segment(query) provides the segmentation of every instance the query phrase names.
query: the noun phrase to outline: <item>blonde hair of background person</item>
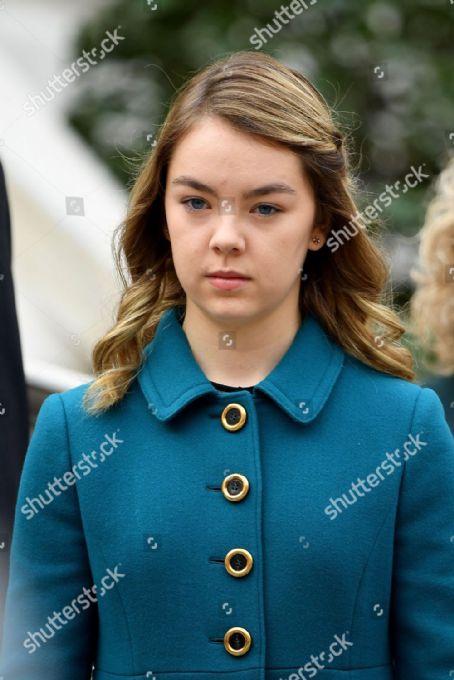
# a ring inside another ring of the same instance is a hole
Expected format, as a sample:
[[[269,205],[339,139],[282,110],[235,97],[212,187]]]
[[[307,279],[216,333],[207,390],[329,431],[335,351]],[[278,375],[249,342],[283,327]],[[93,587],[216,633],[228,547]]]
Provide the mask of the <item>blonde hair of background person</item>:
[[[435,194],[428,207],[423,227],[420,233],[419,262],[421,270],[413,269],[411,275],[417,286],[411,301],[411,317],[409,330],[417,335],[425,352],[423,363],[433,373],[444,375],[454,374],[454,157],[451,157],[446,166],[437,179],[435,186]]]
[[[140,368],[143,348],[154,336],[160,317],[168,308],[185,303],[186,295],[178,280],[172,258],[170,244],[165,234],[164,188],[169,161],[177,144],[189,129],[205,115],[220,116],[239,130],[288,148],[298,155],[315,194],[317,210],[315,223],[323,225],[323,235],[345,226],[358,211],[354,198],[356,187],[343,137],[324,98],[304,76],[268,55],[254,51],[240,51],[206,66],[180,89],[158,134],[157,144],[142,166],[130,194],[127,216],[121,226],[115,260],[124,288],[114,326],[95,344],[92,360],[96,378],[84,394],[84,406],[90,414],[106,410],[122,398]],[[325,246],[315,252],[309,250],[303,267],[307,277],[300,286],[299,308],[315,314],[325,329],[347,352],[375,369],[414,382],[413,359],[409,350],[397,343],[405,330],[389,301],[388,281],[389,268],[384,254],[365,229],[359,229],[357,234],[333,254]],[[124,256],[130,280],[126,280],[120,263]],[[375,340],[379,331],[388,340],[379,344]]]

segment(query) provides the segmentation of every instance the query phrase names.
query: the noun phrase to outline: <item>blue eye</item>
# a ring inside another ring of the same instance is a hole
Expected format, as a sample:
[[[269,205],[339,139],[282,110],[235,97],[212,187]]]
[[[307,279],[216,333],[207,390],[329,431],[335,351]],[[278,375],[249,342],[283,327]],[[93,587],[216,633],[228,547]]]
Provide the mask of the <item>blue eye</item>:
[[[206,203],[203,199],[199,198],[188,198],[190,199],[183,200],[182,203],[191,211],[201,211],[196,208],[189,206],[190,203],[194,201],[199,201],[199,203]]]
[[[262,214],[264,213],[258,213],[262,216],[266,217],[275,215],[277,212],[281,212],[281,210],[276,208],[275,207],[268,204],[261,204],[256,208],[263,208],[263,207],[267,208],[271,208],[271,210],[276,211],[272,213],[268,213]]]
[[[200,212],[204,209],[202,208],[207,205],[205,200],[198,197],[190,198],[181,201],[187,208],[191,212]],[[256,210],[262,208],[270,210],[275,212],[260,212],[259,215],[263,217],[270,217],[281,211],[281,210],[271,205],[267,204],[261,204],[254,209]],[[193,202],[196,202],[195,208]]]

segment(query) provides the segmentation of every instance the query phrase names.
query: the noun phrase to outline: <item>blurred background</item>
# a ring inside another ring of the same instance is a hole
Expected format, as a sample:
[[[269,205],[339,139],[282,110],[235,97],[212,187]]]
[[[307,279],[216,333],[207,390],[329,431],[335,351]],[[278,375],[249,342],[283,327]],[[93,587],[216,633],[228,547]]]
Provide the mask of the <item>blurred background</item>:
[[[402,0],[398,3],[378,0],[307,0],[304,11],[258,42],[261,29],[273,21],[280,6],[272,0],[132,0],[80,0],[76,3],[63,0],[0,0],[0,70],[2,101],[0,108],[0,157],[6,177],[12,224],[12,265],[26,381],[30,400],[31,424],[44,395],[91,379],[90,351],[94,343],[110,325],[120,290],[111,255],[111,233],[124,216],[134,169],[153,144],[153,137],[166,112],[169,99],[186,78],[207,62],[234,50],[261,48],[308,76],[335,109],[353,144],[355,171],[362,182],[365,206],[390,185],[421,164],[429,177],[398,197],[382,215],[385,225],[381,235],[392,263],[392,282],[396,303],[404,313],[413,288],[409,273],[416,256],[419,234],[432,183],[454,146],[453,0]],[[97,58],[69,81],[61,74],[96,46]],[[101,41],[110,35],[109,51],[100,59]]]

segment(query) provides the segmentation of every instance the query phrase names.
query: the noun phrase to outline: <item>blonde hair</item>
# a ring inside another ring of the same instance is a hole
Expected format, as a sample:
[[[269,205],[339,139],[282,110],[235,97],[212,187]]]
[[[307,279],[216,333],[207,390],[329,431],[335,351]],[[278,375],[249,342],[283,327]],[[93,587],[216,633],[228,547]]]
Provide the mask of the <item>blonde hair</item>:
[[[355,182],[350,171],[345,141],[324,98],[307,78],[269,55],[252,50],[236,52],[206,66],[187,81],[176,95],[159,133],[157,144],[143,164],[130,194],[127,216],[119,226],[120,238],[115,261],[124,286],[115,324],[95,345],[92,356],[95,377],[83,397],[87,412],[97,413],[107,409],[121,399],[141,368],[144,347],[154,336],[161,315],[170,307],[186,304],[186,295],[178,280],[171,255],[170,244],[163,232],[165,225],[164,195],[169,161],[178,142],[203,115],[219,116],[237,129],[286,147],[297,154],[315,193],[317,210],[316,223],[323,225],[327,237],[331,229],[343,228],[358,211],[352,196]],[[362,227],[356,235],[332,255],[325,246],[317,251],[309,250],[303,267],[308,279],[301,282],[299,302],[300,309],[314,314],[332,338],[354,357],[375,369],[410,381],[414,380],[412,354],[396,342],[405,331],[384,290],[389,278],[389,266],[382,251]],[[120,266],[123,254],[131,281],[127,282]]]
[[[454,371],[454,157],[451,157],[435,184],[435,194],[427,208],[425,221],[420,233],[419,260],[420,270],[413,269],[410,276],[418,285],[411,301],[411,314],[409,331],[418,336],[424,353],[422,363],[432,372],[444,375],[451,375]]]

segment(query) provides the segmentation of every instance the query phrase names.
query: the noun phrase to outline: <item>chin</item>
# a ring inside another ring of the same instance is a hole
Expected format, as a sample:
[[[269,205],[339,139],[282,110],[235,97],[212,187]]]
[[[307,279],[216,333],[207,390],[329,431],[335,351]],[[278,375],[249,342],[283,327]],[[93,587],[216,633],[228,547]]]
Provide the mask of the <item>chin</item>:
[[[242,300],[241,304],[230,304],[228,300],[226,305],[221,302],[211,305],[207,305],[205,312],[212,320],[226,328],[240,327],[240,326],[248,323],[260,315],[260,309],[249,304],[245,304]]]

